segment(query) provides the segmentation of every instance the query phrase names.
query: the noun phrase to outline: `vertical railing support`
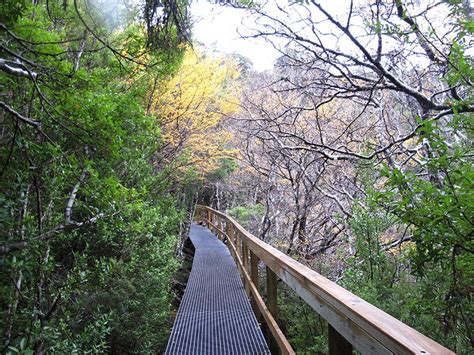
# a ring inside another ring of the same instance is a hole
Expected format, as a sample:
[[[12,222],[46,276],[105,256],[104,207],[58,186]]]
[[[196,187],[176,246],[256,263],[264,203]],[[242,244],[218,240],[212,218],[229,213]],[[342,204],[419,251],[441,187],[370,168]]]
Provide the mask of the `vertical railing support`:
[[[250,275],[252,283],[254,284],[258,291],[259,287],[259,275],[258,264],[259,260],[257,256],[250,250],[250,268],[251,270]],[[258,321],[261,322],[261,315],[257,304],[255,300],[255,299],[252,298],[252,307],[256,316]]]
[[[243,256],[242,255],[242,249],[240,233],[237,230],[236,232],[236,250],[239,257]]]
[[[218,239],[222,240],[223,238],[223,236],[220,231],[222,230],[221,225],[221,221],[219,216],[217,215],[215,215],[214,224],[216,227],[215,234],[217,235]]]
[[[266,265],[266,280],[267,302],[267,306],[275,321],[278,321],[278,317],[277,294],[277,277],[275,273]],[[279,348],[277,343],[275,339],[269,334],[268,344],[273,355],[279,353]]]
[[[226,237],[225,238],[226,232],[226,226],[225,221],[224,219],[220,219],[219,225],[220,227],[221,232],[222,230],[221,237],[222,241],[225,241]]]
[[[243,265],[245,269],[248,273],[250,273],[249,256],[249,250],[247,245],[244,241],[242,244],[242,251]],[[247,296],[250,296],[250,286],[246,278],[244,278],[244,282],[245,290],[247,294]]]
[[[232,228],[231,223],[227,220],[225,220],[225,231],[227,238],[226,238],[228,243],[234,244],[234,242],[232,234]]]
[[[277,277],[275,273],[267,266],[266,268],[267,300],[267,306],[269,310],[275,319],[277,320],[277,316],[278,312],[277,307]]]
[[[331,355],[351,355],[353,349],[351,344],[339,333],[328,323],[329,353]]]

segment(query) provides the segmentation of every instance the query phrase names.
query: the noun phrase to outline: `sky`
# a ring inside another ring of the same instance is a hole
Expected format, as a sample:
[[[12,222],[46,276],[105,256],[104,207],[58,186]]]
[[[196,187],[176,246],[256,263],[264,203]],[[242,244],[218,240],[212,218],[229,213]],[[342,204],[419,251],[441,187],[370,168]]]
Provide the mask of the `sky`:
[[[242,39],[238,33],[238,29],[245,32],[245,27],[241,24],[246,19],[252,26],[252,20],[249,16],[249,11],[242,9],[236,9],[214,3],[217,1],[203,0],[189,0],[193,26],[192,32],[194,40],[201,44],[210,52],[230,54],[231,53],[237,53],[251,60],[254,69],[258,71],[272,70],[274,61],[279,57],[279,53],[267,42],[263,39],[256,40],[246,39]],[[108,21],[117,21],[116,17],[117,13],[121,8],[125,9],[124,4],[125,0],[90,0],[103,14]],[[137,6],[142,6],[145,0],[127,0],[127,3]]]
[[[253,64],[253,69],[257,71],[271,70],[276,60],[280,55],[273,45],[263,38],[252,39],[248,38],[241,38],[239,33],[248,34],[254,29],[261,26],[248,10],[214,4],[219,1],[201,0],[190,0],[190,10],[193,27],[192,31],[194,42],[202,45],[208,53],[225,54],[237,53],[249,59]],[[265,4],[265,12],[280,19],[284,23],[291,24],[292,30],[303,34],[308,31],[307,35],[312,36],[310,26],[300,20],[309,16],[317,26],[319,31],[329,34],[333,33],[332,28],[322,21],[322,15],[312,7],[301,6],[289,0],[255,0]],[[343,23],[346,21],[350,0],[319,0],[329,12]],[[373,49],[376,44],[372,37],[365,37],[363,29],[362,17],[354,17],[351,22],[351,30],[356,34],[366,47]],[[328,46],[338,46],[348,52],[354,47],[347,37],[336,38],[331,35],[323,35],[319,37]],[[384,49],[389,51],[394,45],[384,36]],[[434,0],[416,0],[420,5],[426,6]],[[120,0],[92,0],[101,3],[116,3]],[[280,47],[284,47],[286,43],[273,37],[272,39]],[[353,0],[355,6],[365,3],[368,0]],[[138,4],[144,0],[127,0]],[[284,8],[282,12],[278,10],[277,3]],[[419,63],[421,60],[414,58],[414,64]]]
[[[204,45],[209,51],[219,53],[237,53],[250,59],[253,64],[254,70],[261,71],[272,69],[274,63],[281,54],[268,42],[262,38],[255,39],[241,38],[239,33],[250,34],[252,28],[259,27],[249,11],[213,4],[212,1],[196,0],[191,2],[191,15],[194,26],[192,31],[195,41]],[[314,7],[306,7],[293,4],[287,0],[269,0],[265,2],[265,11],[278,18],[285,23],[291,23],[294,31],[301,33],[309,31],[308,35],[312,37],[311,31],[306,22],[302,22],[300,18],[312,17],[313,23],[317,24],[319,31],[326,32],[320,38],[328,47],[335,46],[342,48],[347,52],[353,51],[358,52],[348,38],[344,36],[337,38],[331,35],[333,29],[325,22],[320,21],[324,18]],[[344,24],[347,19],[349,0],[320,0],[324,7]],[[365,36],[364,24],[362,17],[353,17],[351,21],[351,29],[366,48],[375,50],[377,44],[374,38]],[[395,42],[384,36],[384,52],[394,49]],[[416,56],[412,58],[413,65],[426,65],[422,58]],[[434,0],[417,0],[420,6],[425,8]],[[366,0],[354,0],[355,6],[365,3]],[[437,16],[436,22],[442,22],[442,10]],[[276,4],[286,8],[283,12],[279,11]],[[282,48],[287,42],[275,42]],[[440,24],[433,23],[436,29]]]
[[[262,39],[241,39],[238,31],[245,32],[245,27],[242,22],[251,22],[248,11],[212,4],[206,0],[192,2],[191,9],[194,24],[193,31],[193,35],[196,41],[203,44],[208,50],[224,53],[237,53],[250,59],[254,65],[254,69],[258,71],[271,70],[275,61],[279,56],[278,51],[273,48],[271,44]]]
[[[271,70],[275,61],[281,54],[266,40],[262,38],[255,39],[241,38],[239,34],[250,34],[254,28],[260,27],[249,11],[218,5],[206,0],[196,0],[191,2],[191,13],[193,25],[192,33],[195,40],[209,50],[222,53],[237,53],[246,57],[252,61],[254,70],[258,71]],[[297,29],[300,20],[308,15],[307,8],[286,0],[258,0],[259,4],[264,4],[263,10],[287,23],[292,23],[292,28]],[[346,0],[321,0],[324,5],[331,13],[344,16],[350,1]],[[273,38],[278,46],[283,47],[286,42]],[[320,13],[314,12],[312,17],[322,19]],[[281,12],[277,6],[284,7],[287,11]],[[355,5],[366,0],[354,0]]]

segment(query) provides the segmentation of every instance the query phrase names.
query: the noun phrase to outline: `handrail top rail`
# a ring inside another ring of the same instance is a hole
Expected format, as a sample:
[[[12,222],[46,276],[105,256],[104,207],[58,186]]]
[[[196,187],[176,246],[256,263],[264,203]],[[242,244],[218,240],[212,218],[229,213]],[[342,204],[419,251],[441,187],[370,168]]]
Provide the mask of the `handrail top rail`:
[[[254,236],[243,228],[237,221],[223,213],[203,205],[197,205],[196,210],[208,211],[231,223],[247,243],[249,249],[253,252],[274,272],[287,283],[287,279],[297,279],[299,284],[303,286],[304,290],[297,291],[298,294],[307,292],[321,300],[348,319],[365,332],[364,336],[372,337],[383,347],[393,353],[434,354],[455,354],[453,352],[383,311],[330,280]]]

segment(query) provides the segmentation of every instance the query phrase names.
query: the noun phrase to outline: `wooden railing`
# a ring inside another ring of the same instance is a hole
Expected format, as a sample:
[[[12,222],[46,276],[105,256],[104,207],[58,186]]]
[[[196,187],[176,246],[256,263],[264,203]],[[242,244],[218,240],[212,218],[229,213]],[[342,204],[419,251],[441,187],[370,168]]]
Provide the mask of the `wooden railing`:
[[[364,354],[455,354],[439,344],[355,295],[252,235],[230,217],[206,206],[197,206],[195,216],[197,222],[204,222],[218,237],[226,242],[243,278],[245,289],[252,302],[252,306],[259,320],[264,320],[273,338],[272,342],[282,354],[291,354],[295,353],[277,323],[278,316],[277,301],[277,282],[279,278],[291,288],[328,323],[329,345],[329,354],[351,354],[353,348]],[[266,303],[259,292],[259,261],[264,263],[266,270]]]

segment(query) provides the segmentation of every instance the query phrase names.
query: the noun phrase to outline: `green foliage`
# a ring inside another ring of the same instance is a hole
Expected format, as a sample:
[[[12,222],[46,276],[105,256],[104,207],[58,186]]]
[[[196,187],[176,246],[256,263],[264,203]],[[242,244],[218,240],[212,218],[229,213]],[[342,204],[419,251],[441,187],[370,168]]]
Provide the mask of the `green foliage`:
[[[297,354],[307,355],[324,354],[328,354],[327,329],[327,322],[321,317],[304,301],[292,290],[283,283],[279,283],[278,288],[278,312],[279,324],[293,348],[297,350]]]
[[[459,353],[470,353],[470,328],[469,321],[473,313],[469,289],[473,279],[472,254],[466,251],[472,250],[472,240],[467,236],[472,235],[471,215],[472,211],[472,168],[459,157],[447,157],[440,154],[437,159],[433,159],[428,163],[432,173],[442,171],[443,182],[418,178],[416,174],[386,168],[382,171],[388,178],[385,188],[377,191],[369,188],[366,203],[367,209],[355,207],[349,225],[355,238],[356,253],[349,261],[341,284],[364,299],[425,334]],[[405,233],[412,233],[413,245],[401,244],[396,250],[384,251],[381,245],[383,238],[400,233],[393,229],[397,225],[405,226]],[[439,151],[449,152],[440,142],[434,142],[433,146]],[[425,130],[425,136],[433,137],[437,129]],[[376,204],[390,210],[389,214],[382,212]]]
[[[427,164],[430,175],[428,179],[418,177],[416,172],[403,172],[397,169],[391,170],[386,169],[382,172],[388,179],[386,187],[377,197],[379,201],[391,196],[390,210],[405,223],[414,227],[413,234],[417,247],[415,257],[417,271],[423,274],[425,262],[440,262],[444,260],[453,258],[459,260],[468,255],[467,251],[473,249],[472,228],[474,205],[473,183],[474,173],[471,162],[468,158],[470,147],[462,144],[455,147],[449,148],[437,132],[437,128],[434,126],[425,131],[423,139],[428,140],[433,153]],[[400,198],[393,198],[397,194]]]
[[[180,44],[184,43],[189,40],[189,32],[190,24],[187,16],[188,0],[146,0],[144,6],[144,16],[146,23],[148,36],[147,37],[147,45],[153,48],[163,48],[169,51],[175,50],[180,48]]]
[[[218,165],[216,169],[208,174],[207,173],[206,180],[211,181],[216,181],[223,180],[233,172],[237,169],[237,164],[235,160],[231,158],[220,158],[217,163]]]
[[[260,219],[263,215],[265,209],[263,205],[259,204],[254,204],[256,205],[237,206],[229,210],[228,214],[233,217],[245,228],[249,229],[252,222],[256,219]]]
[[[175,256],[179,226],[185,215],[177,190],[188,188],[183,184],[171,187],[175,177],[172,166],[157,166],[154,160],[161,150],[161,132],[156,118],[147,115],[145,97],[153,78],[162,78],[173,73],[179,65],[181,56],[158,50],[139,59],[155,64],[148,67],[121,58],[103,47],[90,33],[86,33],[73,8],[58,6],[58,2],[50,2],[49,13],[43,3],[35,7],[29,2],[7,2],[0,4],[1,15],[8,18],[3,23],[32,50],[23,54],[33,63],[30,69],[38,72],[35,81],[0,71],[0,86],[7,89],[2,99],[23,116],[41,122],[41,129],[25,123],[16,116],[1,110],[2,134],[0,138],[0,248],[0,276],[0,318],[1,350],[7,353],[151,353],[163,350],[171,327],[171,280],[179,265]],[[107,39],[132,56],[144,53],[146,38],[140,26],[132,25]],[[2,32],[2,39],[13,53],[25,50],[21,44]],[[86,49],[77,64],[75,56],[81,46]],[[106,36],[107,30],[97,25],[97,33]]]
[[[379,237],[392,223],[387,216],[376,211],[369,211],[358,206],[353,208],[353,215],[349,222],[350,229],[355,236],[356,259],[358,260],[357,271],[360,273],[359,278],[360,283],[369,284],[375,281],[385,285],[384,276],[390,276],[393,272],[388,264],[386,255],[382,252]]]
[[[25,10],[32,1],[26,0],[5,0],[0,3],[0,22],[5,25],[9,25],[13,23],[23,14]]]

